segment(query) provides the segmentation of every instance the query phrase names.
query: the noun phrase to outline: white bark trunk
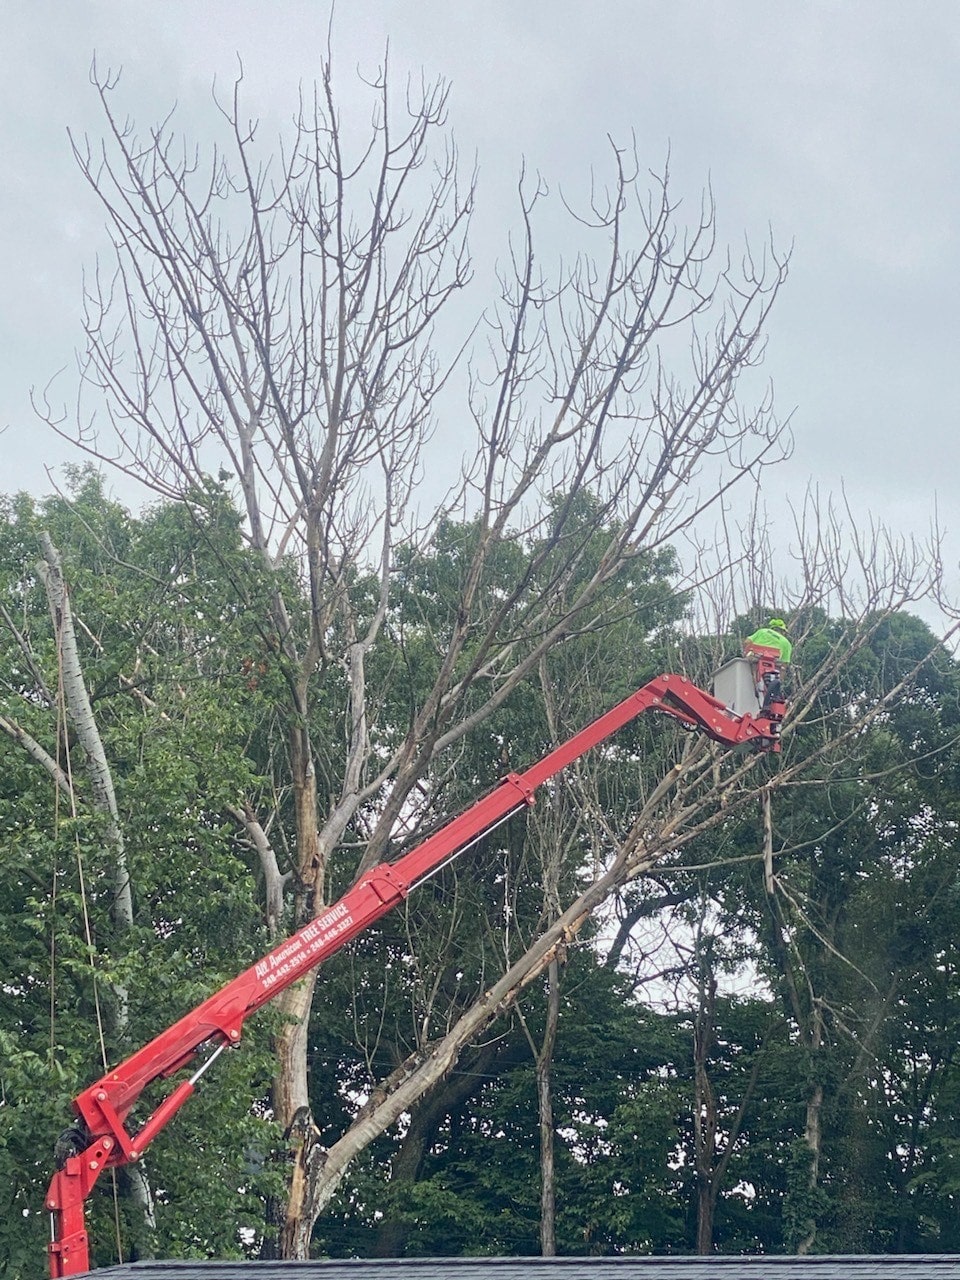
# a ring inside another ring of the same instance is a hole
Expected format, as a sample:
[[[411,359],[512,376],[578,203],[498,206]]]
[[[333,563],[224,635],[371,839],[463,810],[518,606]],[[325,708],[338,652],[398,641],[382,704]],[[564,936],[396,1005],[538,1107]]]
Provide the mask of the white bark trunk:
[[[114,917],[120,928],[129,928],[133,922],[132,893],[112,776],[84,680],[66,584],[63,575],[59,552],[45,532],[40,536],[44,558],[39,567],[46,591],[58,643],[64,699],[67,711],[85,755],[95,808],[107,817],[106,840],[113,853]]]
[[[94,808],[106,817],[105,840],[112,854],[113,900],[112,917],[120,932],[132,927],[134,917],[130,877],[112,775],[84,679],[70,604],[59,553],[48,534],[40,535],[44,560],[38,566],[46,591],[57,640],[63,693],[66,710],[85,754]],[[156,1229],[152,1194],[143,1164],[130,1179],[131,1196],[141,1211],[150,1237]],[[129,1014],[127,989],[115,983],[112,989],[116,1003],[115,1030],[121,1038],[126,1030]],[[152,1252],[148,1246],[143,1252]]]

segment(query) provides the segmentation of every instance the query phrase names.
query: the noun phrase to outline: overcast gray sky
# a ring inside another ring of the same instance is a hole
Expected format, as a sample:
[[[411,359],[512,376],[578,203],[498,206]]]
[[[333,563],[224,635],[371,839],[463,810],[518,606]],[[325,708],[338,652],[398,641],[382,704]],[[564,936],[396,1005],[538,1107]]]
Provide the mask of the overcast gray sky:
[[[643,161],[657,170],[670,150],[674,187],[697,207],[700,188],[712,183],[722,238],[739,248],[744,237],[794,245],[791,276],[772,317],[766,367],[781,413],[793,411],[796,455],[782,473],[783,488],[795,493],[811,478],[827,489],[844,482],[854,499],[902,528],[923,531],[936,496],[956,560],[960,533],[958,401],[960,312],[953,298],[960,272],[960,4],[951,0],[450,0],[340,0],[333,46],[346,110],[355,66],[374,70],[389,38],[394,75],[421,70],[452,82],[451,121],[463,154],[479,156],[480,204],[475,224],[481,244],[502,244],[514,212],[509,198],[522,158],[555,185],[582,189],[591,164],[602,168],[607,134],[626,143],[635,134]],[[0,0],[0,158],[3,180],[0,190],[0,489],[50,490],[43,466],[64,460],[64,448],[32,417],[28,393],[72,361],[80,336],[81,270],[93,262],[102,221],[71,160],[66,129],[98,131],[97,108],[88,78],[91,58],[123,70],[122,102],[143,126],[178,102],[182,128],[209,129],[211,81],[230,81],[243,58],[247,108],[277,128],[293,108],[298,82],[313,79],[326,38],[327,0]],[[70,398],[70,369],[56,383],[61,399]]]

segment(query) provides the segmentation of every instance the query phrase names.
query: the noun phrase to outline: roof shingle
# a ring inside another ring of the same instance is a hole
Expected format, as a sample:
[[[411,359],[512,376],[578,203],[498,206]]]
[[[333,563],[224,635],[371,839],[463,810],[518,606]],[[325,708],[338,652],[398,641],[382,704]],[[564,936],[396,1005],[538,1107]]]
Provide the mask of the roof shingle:
[[[960,1280],[960,1255],[798,1256],[723,1256],[705,1257],[566,1257],[363,1259],[290,1262],[145,1261],[103,1269],[95,1273],[98,1280],[448,1280],[575,1280],[765,1280],[769,1277],[796,1280]]]

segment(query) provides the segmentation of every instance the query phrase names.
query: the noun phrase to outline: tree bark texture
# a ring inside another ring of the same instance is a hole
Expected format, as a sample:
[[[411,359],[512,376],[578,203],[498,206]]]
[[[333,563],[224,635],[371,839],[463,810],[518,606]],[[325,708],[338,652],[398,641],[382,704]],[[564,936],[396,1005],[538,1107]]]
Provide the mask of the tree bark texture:
[[[94,806],[107,819],[106,840],[112,852],[114,876],[113,916],[120,928],[129,928],[133,923],[133,906],[131,885],[112,774],[85,684],[70,604],[59,552],[48,535],[42,534],[43,560],[39,566],[46,590],[60,656],[62,685],[65,706],[85,755]]]

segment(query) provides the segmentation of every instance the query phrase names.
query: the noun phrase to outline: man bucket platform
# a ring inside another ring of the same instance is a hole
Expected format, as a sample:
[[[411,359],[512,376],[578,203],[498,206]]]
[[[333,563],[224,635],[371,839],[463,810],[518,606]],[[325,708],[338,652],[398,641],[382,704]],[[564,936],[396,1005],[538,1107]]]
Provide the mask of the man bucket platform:
[[[744,643],[744,655],[757,664],[757,691],[762,700],[763,709],[768,709],[772,703],[783,702],[782,683],[782,669],[790,663],[792,656],[792,644],[786,633],[786,623],[782,618],[770,618],[766,626],[758,629]]]

